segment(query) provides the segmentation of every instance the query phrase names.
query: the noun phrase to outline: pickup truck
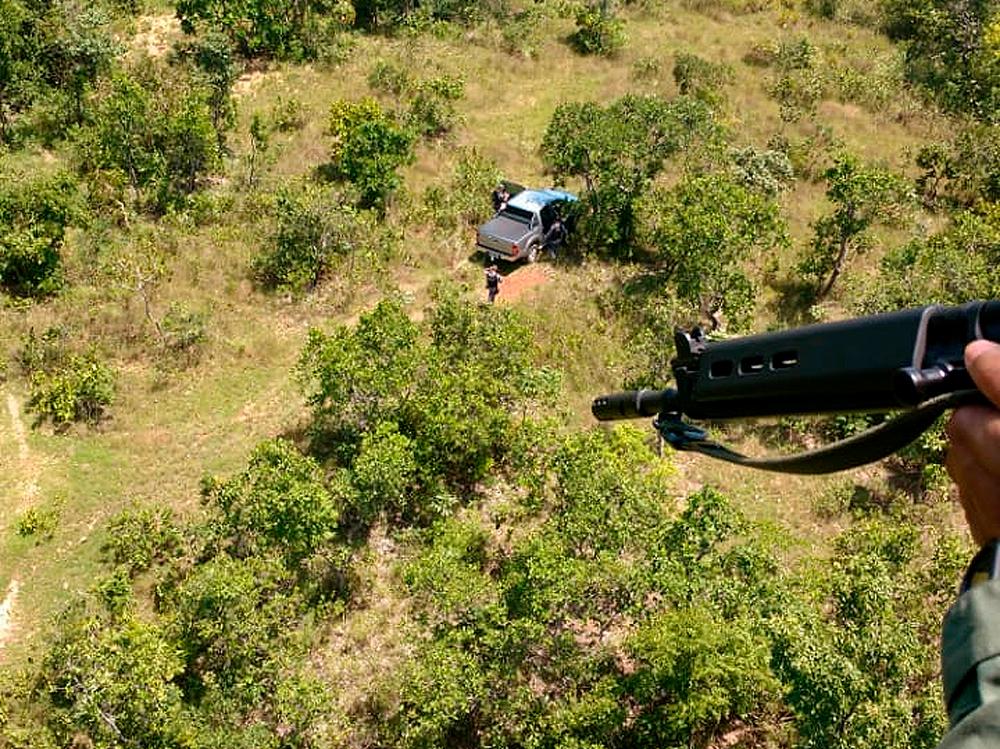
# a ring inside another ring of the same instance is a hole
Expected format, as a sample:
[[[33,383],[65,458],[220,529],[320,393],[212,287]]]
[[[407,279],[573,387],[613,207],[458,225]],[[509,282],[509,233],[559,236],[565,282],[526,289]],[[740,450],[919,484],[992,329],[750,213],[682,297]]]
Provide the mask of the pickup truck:
[[[505,205],[490,221],[479,227],[477,234],[477,247],[483,251],[491,261],[502,259],[509,261],[523,259],[534,263],[542,247],[542,240],[558,212],[562,217],[568,231],[572,228],[575,211],[568,204],[577,203],[577,197],[570,193],[553,189],[526,189],[512,196]]]

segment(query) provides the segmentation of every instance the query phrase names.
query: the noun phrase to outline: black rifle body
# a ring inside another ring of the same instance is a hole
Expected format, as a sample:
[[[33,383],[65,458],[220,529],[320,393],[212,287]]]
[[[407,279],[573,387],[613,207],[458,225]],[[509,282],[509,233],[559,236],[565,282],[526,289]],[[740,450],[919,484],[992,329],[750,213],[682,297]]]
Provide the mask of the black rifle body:
[[[719,341],[704,340],[699,331],[675,333],[677,356],[671,363],[677,389],[633,391],[598,397],[591,408],[598,419],[608,420],[667,414],[682,415],[698,420],[724,420],[786,415],[858,412],[882,412],[913,408],[944,394],[976,389],[964,366],[963,350],[968,343],[979,338],[1000,342],[1000,300],[949,307],[932,306]]]

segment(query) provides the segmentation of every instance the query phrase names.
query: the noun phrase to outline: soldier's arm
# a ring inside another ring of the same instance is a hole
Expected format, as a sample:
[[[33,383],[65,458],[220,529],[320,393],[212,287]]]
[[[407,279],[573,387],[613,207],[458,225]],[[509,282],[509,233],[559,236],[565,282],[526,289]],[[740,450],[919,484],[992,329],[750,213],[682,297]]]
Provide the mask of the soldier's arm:
[[[977,385],[997,407],[966,407],[955,411],[948,425],[950,443],[947,468],[958,487],[960,500],[973,537],[983,549],[974,561],[967,576],[971,587],[961,594],[945,618],[942,636],[942,665],[945,697],[951,729],[940,745],[940,749],[970,749],[974,747],[1000,746],[1000,580],[993,579],[989,571],[996,556],[992,542],[1000,537],[1000,409],[1000,345],[978,340],[966,349],[966,364]]]

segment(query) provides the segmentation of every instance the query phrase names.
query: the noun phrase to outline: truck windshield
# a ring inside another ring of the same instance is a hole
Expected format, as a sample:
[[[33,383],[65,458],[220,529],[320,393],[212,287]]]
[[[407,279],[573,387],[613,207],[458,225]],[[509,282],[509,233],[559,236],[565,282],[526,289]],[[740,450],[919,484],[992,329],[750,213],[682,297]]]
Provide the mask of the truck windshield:
[[[529,224],[533,218],[533,214],[529,211],[524,209],[508,205],[500,213],[500,215],[522,223]]]

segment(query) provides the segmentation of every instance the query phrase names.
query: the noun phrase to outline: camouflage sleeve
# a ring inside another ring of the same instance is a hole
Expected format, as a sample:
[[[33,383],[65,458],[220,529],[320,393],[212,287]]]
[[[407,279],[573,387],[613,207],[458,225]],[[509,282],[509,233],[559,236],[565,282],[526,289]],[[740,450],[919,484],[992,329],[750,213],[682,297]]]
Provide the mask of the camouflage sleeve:
[[[951,729],[939,745],[939,749],[965,749],[1000,746],[1000,579],[979,584],[960,596],[945,617],[942,634],[942,663],[944,694]]]

